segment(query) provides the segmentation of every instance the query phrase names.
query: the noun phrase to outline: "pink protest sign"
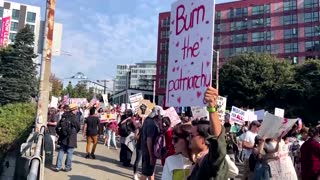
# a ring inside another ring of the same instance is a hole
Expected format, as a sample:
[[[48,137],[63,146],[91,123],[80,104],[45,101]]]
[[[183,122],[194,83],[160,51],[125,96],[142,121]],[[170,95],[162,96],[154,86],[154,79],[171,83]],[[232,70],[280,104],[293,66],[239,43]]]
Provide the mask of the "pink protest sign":
[[[188,106],[203,106],[206,104],[203,100],[205,91],[211,83],[213,48],[214,4],[214,0],[180,0],[172,4],[170,28],[169,57],[167,77],[166,100],[166,105],[175,107]]]
[[[2,26],[0,36],[0,46],[2,47],[7,45],[9,41],[9,37],[10,25],[10,16],[6,17],[3,17],[2,20]]]

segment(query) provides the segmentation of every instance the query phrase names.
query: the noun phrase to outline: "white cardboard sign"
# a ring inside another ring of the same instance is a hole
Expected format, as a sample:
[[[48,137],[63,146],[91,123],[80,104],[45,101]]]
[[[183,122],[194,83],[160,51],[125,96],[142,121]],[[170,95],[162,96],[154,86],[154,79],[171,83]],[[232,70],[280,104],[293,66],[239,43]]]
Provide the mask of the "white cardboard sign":
[[[191,107],[191,108],[193,119],[199,119],[207,117],[208,120],[209,114],[207,110],[206,107]]]
[[[277,138],[277,137],[286,135],[286,134],[292,127],[296,122],[299,119],[290,119],[279,117],[269,113],[266,113],[262,123],[258,134],[262,137],[264,136],[267,138]]]
[[[235,123],[242,125],[245,123],[246,115],[246,111],[243,110],[234,106],[232,106],[232,109],[230,113],[230,117],[231,121],[233,121]]]
[[[211,85],[212,76],[213,43],[214,11],[215,7],[214,0],[179,0],[172,4],[171,13],[169,51],[168,72],[167,70],[166,102],[167,106],[179,107],[186,106],[205,106],[204,97],[205,90]]]
[[[108,94],[104,94],[102,95],[105,107],[108,107],[109,105],[108,98]]]
[[[174,107],[170,107],[169,109],[165,110],[164,111],[163,117],[169,117],[171,122],[171,127],[173,127],[179,123],[181,122],[181,120]]]
[[[224,120],[226,108],[227,100],[227,98],[220,96],[219,96],[217,101],[218,109],[219,118],[220,120]]]
[[[257,116],[257,120],[263,120],[265,114],[265,110],[263,108],[262,110],[258,110],[253,113]]]
[[[50,107],[52,107],[56,109],[57,109],[58,105],[58,98],[54,96],[52,96],[51,99]]]
[[[285,110],[280,108],[275,108],[275,115],[279,117],[283,117],[282,118],[284,117]]]
[[[129,97],[130,102],[132,106],[132,108],[137,109],[138,105],[139,105],[139,101],[144,99],[143,96],[143,94],[142,93],[139,93],[131,95]]]

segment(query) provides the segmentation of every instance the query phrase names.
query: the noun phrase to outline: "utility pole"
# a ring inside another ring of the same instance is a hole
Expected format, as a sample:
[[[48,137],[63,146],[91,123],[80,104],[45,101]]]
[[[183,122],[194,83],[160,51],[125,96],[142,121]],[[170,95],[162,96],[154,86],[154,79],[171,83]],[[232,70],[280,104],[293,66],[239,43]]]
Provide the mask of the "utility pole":
[[[54,23],[54,19],[56,0],[46,0],[47,4],[46,5],[45,28],[44,29],[43,50],[41,64],[40,85],[39,89],[40,89],[37,112],[37,122],[36,126],[37,131],[41,131],[40,130],[41,125],[45,125],[47,121],[47,117],[49,100],[49,80],[51,72],[51,65],[52,49],[53,37]]]

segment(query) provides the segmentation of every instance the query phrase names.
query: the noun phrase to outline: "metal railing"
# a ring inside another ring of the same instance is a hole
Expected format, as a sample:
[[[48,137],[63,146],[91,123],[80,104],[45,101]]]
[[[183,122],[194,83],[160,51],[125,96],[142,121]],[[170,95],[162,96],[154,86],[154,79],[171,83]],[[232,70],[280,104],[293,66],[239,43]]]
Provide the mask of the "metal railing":
[[[37,137],[37,142],[35,152],[32,158],[31,157],[29,168],[30,166],[28,177],[27,175],[27,180],[35,180],[42,179],[41,176],[42,168],[45,166],[42,166],[44,162],[44,153],[43,155],[44,140],[45,126],[41,126],[40,131]]]

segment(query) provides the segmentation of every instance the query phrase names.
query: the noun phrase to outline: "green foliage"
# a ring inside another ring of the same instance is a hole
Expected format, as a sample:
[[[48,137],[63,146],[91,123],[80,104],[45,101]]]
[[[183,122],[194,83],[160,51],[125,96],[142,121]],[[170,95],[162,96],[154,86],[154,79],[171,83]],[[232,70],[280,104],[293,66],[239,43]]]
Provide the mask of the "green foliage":
[[[92,87],[91,86],[88,90],[86,83],[85,83],[80,82],[75,85],[75,87],[73,87],[70,81],[69,83],[62,92],[63,95],[69,95],[70,98],[87,98],[88,101],[90,101],[94,95],[94,88]]]
[[[52,89],[50,93],[50,96],[49,97],[53,96],[57,97],[61,97],[62,95],[63,85],[61,81],[53,74],[51,74],[50,77],[50,81]]]
[[[315,124],[320,118],[320,111],[318,110],[320,99],[320,61],[318,60],[306,61],[305,63],[295,66],[282,59],[278,59],[268,54],[260,54],[251,53],[247,54],[243,54],[232,57],[220,70],[220,94],[228,97],[228,106],[234,105],[239,107],[261,109],[265,109],[272,113],[275,107],[279,107],[285,109],[286,117],[291,118],[300,117],[307,124]]]
[[[26,138],[30,131],[35,119],[36,115],[36,105],[31,103],[16,103],[14,104],[7,104],[0,107],[0,154],[2,154],[11,148],[19,146],[21,142],[25,141]]]
[[[0,60],[1,58],[0,74],[3,78],[0,78],[0,106],[8,103],[29,102],[32,96],[36,95],[36,66],[32,60],[37,57],[34,53],[34,36],[32,31],[27,27],[18,32],[16,36],[14,44],[5,48],[0,49]]]

